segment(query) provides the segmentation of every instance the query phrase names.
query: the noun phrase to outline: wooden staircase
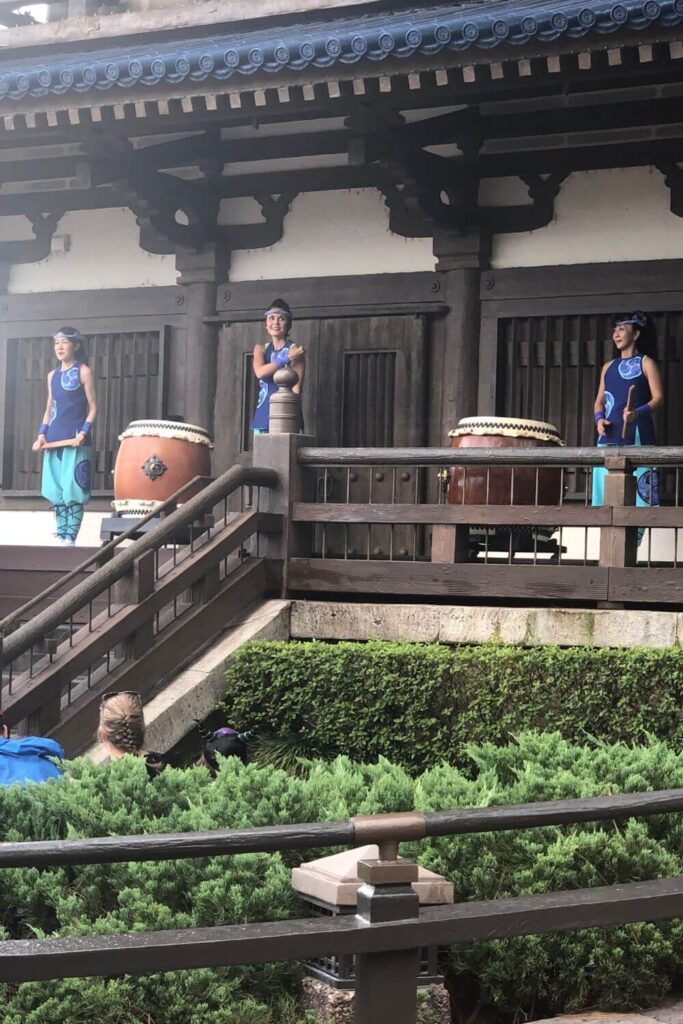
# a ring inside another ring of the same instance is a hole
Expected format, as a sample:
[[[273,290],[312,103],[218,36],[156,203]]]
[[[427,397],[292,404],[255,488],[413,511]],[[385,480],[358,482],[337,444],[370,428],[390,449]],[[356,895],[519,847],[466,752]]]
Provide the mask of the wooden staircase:
[[[146,699],[218,632],[236,611],[263,595],[280,592],[282,573],[280,559],[263,555],[264,538],[282,533],[282,515],[261,510],[261,490],[277,487],[278,477],[273,470],[235,466],[178,508],[179,493],[154,512],[163,516],[158,527],[133,542],[126,533],[112,541],[1,622],[1,705],[11,725],[23,731],[56,737],[73,757],[89,746],[96,726],[101,695],[111,689],[136,689]]]

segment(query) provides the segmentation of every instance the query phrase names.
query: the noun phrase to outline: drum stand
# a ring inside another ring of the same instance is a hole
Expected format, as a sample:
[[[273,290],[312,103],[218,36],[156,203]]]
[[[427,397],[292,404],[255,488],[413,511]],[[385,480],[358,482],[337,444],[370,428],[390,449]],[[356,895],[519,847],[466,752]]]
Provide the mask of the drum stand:
[[[100,530],[100,538],[103,544],[108,542],[124,533],[137,523],[143,524],[131,536],[130,540],[136,540],[143,536],[160,525],[165,517],[161,514],[143,523],[143,518],[115,513],[112,515],[102,519]],[[213,523],[207,515],[196,522],[181,529],[174,535],[173,542],[178,545],[188,545],[206,531]]]

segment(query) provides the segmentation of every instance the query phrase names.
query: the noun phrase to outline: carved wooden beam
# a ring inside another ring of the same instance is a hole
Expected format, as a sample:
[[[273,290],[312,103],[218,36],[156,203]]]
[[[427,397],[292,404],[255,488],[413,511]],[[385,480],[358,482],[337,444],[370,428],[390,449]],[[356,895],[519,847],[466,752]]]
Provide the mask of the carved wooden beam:
[[[58,223],[63,214],[61,210],[48,213],[31,213],[26,214],[31,224],[34,238],[30,240],[0,241],[0,263],[16,264],[33,263],[47,258],[50,253],[52,239]]]
[[[679,167],[677,163],[673,162],[656,164],[658,170],[663,174],[666,184],[670,191],[670,208],[672,213],[679,217],[683,217],[683,168]]]
[[[264,222],[244,225],[221,225],[218,229],[219,236],[231,250],[265,248],[275,244],[282,239],[284,231],[284,222],[297,193],[284,193],[275,197],[268,195],[257,195],[253,197],[259,205],[264,217]]]
[[[532,231],[545,226],[552,221],[554,214],[554,201],[564,181],[569,176],[568,172],[550,174],[545,178],[538,175],[526,175],[521,178],[528,187],[528,194],[533,200],[532,204],[521,204],[516,206],[494,207],[480,207],[479,212],[479,223],[494,233],[512,233],[526,231]]]

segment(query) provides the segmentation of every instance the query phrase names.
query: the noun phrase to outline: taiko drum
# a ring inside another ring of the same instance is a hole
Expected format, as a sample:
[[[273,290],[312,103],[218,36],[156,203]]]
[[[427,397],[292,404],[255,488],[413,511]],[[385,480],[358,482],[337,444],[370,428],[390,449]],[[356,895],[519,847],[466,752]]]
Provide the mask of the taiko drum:
[[[196,425],[162,420],[132,421],[119,438],[121,442],[114,469],[114,507],[117,511],[132,514],[145,514],[172,495],[196,476],[210,476],[212,443],[208,432]],[[184,493],[182,500],[185,501],[200,490],[202,485],[198,485]]]
[[[455,466],[451,472],[448,490],[448,502],[453,504],[530,505],[558,505],[562,499],[562,471],[560,467],[514,467],[486,465],[486,449],[545,447],[559,447],[564,443],[556,428],[551,423],[507,417],[472,417],[458,421],[457,429],[450,431],[451,447],[461,449],[481,449],[482,465]]]

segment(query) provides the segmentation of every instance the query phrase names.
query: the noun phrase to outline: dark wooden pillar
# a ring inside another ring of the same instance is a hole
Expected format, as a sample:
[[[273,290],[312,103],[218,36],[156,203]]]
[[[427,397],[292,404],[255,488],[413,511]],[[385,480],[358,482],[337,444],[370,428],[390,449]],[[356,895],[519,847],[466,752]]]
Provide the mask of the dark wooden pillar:
[[[197,424],[214,433],[214,413],[217,373],[217,360],[219,324],[210,318],[216,318],[217,287],[225,282],[229,265],[229,254],[219,246],[210,243],[198,251],[178,249],[176,256],[176,265],[179,272],[179,283],[185,292],[186,334],[183,402],[184,418],[188,422]]]
[[[477,414],[480,305],[479,296],[480,272],[488,266],[490,255],[490,235],[482,230],[477,229],[465,234],[436,230],[434,237],[434,253],[437,258],[436,268],[440,282],[439,296],[448,306],[448,312],[433,322],[430,375],[430,389],[431,403],[429,436],[431,445],[448,445],[448,431],[454,427],[460,418]]]

